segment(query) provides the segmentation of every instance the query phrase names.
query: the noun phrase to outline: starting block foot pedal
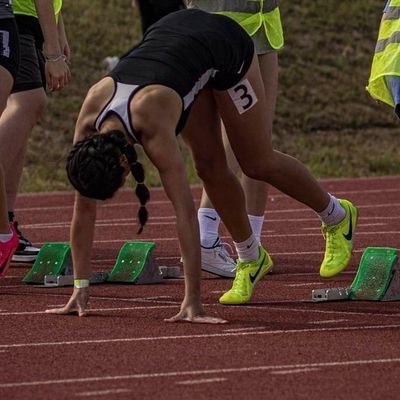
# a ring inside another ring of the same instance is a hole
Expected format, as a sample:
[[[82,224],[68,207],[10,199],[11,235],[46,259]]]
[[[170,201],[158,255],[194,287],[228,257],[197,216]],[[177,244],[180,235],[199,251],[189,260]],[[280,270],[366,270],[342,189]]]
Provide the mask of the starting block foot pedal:
[[[34,284],[43,284],[45,275],[67,275],[72,274],[71,246],[67,243],[45,243],[41,248],[35,261],[32,267],[25,276],[22,281],[25,283]]]
[[[372,301],[387,300],[400,300],[400,283],[397,249],[391,248],[369,247],[363,253],[357,273],[352,283],[350,290],[350,298],[354,300],[368,300]]]
[[[125,242],[121,248],[114,266],[107,279],[108,282],[116,282],[138,284],[148,284],[162,282],[163,276],[157,264],[154,256],[152,252],[155,247],[155,243],[151,242]]]
[[[345,287],[347,288],[336,288],[316,289],[312,290],[312,301],[314,302],[335,301],[348,300],[350,295],[350,288]]]
[[[179,266],[169,266],[171,267],[165,266],[159,266],[159,269],[164,279],[173,279],[182,278],[181,269]]]
[[[56,287],[69,286],[73,286],[74,282],[74,275],[46,275],[44,278],[44,285],[47,287]],[[89,280],[90,284],[94,284],[103,283],[107,280],[108,276],[108,272],[96,272],[91,275]]]

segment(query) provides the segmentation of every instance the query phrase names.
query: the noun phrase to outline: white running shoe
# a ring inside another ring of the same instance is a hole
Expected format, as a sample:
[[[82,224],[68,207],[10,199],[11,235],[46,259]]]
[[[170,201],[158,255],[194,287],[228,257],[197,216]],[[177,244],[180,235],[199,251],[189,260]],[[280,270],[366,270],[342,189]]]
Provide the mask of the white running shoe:
[[[222,277],[231,278],[235,278],[236,268],[236,264],[230,255],[227,250],[227,245],[221,242],[216,246],[211,248],[207,248],[201,247],[202,266],[202,270]]]

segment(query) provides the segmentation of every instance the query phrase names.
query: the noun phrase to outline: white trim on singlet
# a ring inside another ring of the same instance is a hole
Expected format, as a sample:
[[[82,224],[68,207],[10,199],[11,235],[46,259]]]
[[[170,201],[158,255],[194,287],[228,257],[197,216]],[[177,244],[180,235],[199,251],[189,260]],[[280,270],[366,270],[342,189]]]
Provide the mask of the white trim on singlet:
[[[184,110],[185,110],[192,104],[194,100],[196,95],[201,91],[211,78],[215,76],[218,71],[219,70],[213,69],[209,69],[201,76],[190,91],[183,98]]]
[[[142,87],[142,86],[118,82],[114,82],[115,87],[114,92],[110,100],[104,107],[97,117],[94,124],[97,131],[99,131],[102,124],[109,114],[114,114],[121,122],[126,130],[137,143],[139,143],[139,139],[135,136],[135,132],[131,122],[130,103],[131,100],[136,91]],[[209,82],[210,78],[214,77],[218,70],[214,69],[209,69],[199,78],[192,88],[183,98],[183,109],[186,110],[193,102],[196,96],[205,86]]]
[[[134,94],[139,87],[139,85],[126,84],[118,82],[115,82],[115,87],[114,92],[111,98],[97,117],[95,121],[95,127],[98,132],[102,124],[109,114],[111,113],[117,116],[123,125],[126,130],[136,142],[139,142],[138,138],[135,135],[130,116],[130,102]]]

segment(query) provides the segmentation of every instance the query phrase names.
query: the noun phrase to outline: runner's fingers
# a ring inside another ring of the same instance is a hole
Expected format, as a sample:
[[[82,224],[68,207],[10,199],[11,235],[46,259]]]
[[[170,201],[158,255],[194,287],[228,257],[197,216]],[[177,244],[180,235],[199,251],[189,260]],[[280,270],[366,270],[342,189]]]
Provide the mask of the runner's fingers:
[[[77,312],[77,310],[69,307],[67,306],[65,306],[65,307],[49,309],[45,310],[45,313],[52,314],[61,315],[72,314]]]
[[[182,313],[181,312],[176,315],[170,318],[166,319],[164,319],[164,322],[170,322],[168,323],[174,322],[178,322],[182,320],[182,316],[181,315]]]
[[[78,316],[80,317],[84,317],[88,315],[86,314],[88,314],[86,310],[80,306],[78,306]]]
[[[228,321],[218,317],[213,317],[205,315],[203,316],[189,316],[185,314],[187,313],[181,312],[176,315],[175,316],[168,319],[164,319],[165,322],[189,322],[193,323],[214,324],[223,324],[228,323]]]
[[[190,322],[196,323],[209,324],[224,324],[228,323],[228,321],[221,318],[208,316],[196,316],[198,317],[193,317]]]

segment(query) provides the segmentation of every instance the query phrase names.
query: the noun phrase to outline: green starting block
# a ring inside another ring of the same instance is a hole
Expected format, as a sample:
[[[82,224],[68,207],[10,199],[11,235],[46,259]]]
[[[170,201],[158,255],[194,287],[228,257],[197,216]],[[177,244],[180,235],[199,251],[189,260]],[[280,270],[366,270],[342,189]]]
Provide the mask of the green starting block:
[[[155,243],[151,242],[126,242],[121,248],[114,266],[107,279],[108,282],[115,282],[141,284],[156,283],[161,282],[163,278],[163,275],[158,267],[154,256],[152,252],[155,247]]]
[[[374,301],[395,300],[400,300],[399,270],[398,261],[397,250],[393,248],[385,248],[371,247],[364,250],[356,276],[352,283],[350,293],[350,299],[355,300],[370,300]]]
[[[364,251],[355,277],[350,287],[340,288],[316,289],[312,291],[312,301],[318,302],[325,301],[352,300],[383,301],[393,301],[400,300],[400,268],[398,261],[397,249],[393,248],[369,247]]]
[[[155,243],[149,242],[127,242],[122,245],[115,264],[110,272],[94,272],[89,279],[90,283],[119,282],[119,283],[142,284],[159,283],[165,278],[176,278],[180,277],[180,267],[158,267],[157,263],[153,254]],[[73,285],[73,273],[71,251],[70,243],[45,243],[40,250],[35,262],[30,270],[23,279],[23,282],[29,284],[43,284],[51,287],[68,286]]]
[[[30,271],[25,276],[22,281],[28,284],[43,284],[46,275],[71,275],[73,272],[72,268],[71,249],[69,244],[65,243],[45,243],[41,248],[37,257]]]

